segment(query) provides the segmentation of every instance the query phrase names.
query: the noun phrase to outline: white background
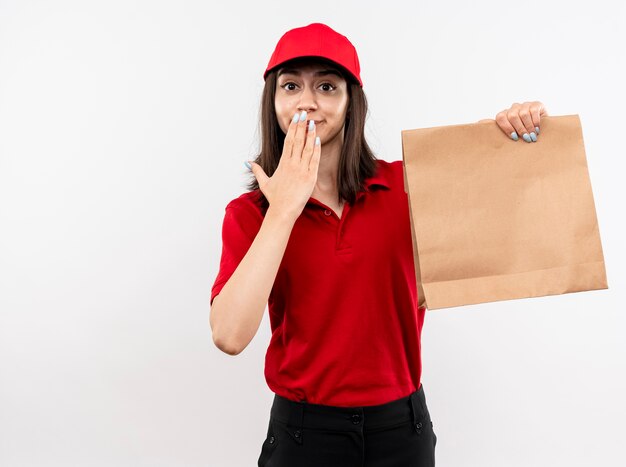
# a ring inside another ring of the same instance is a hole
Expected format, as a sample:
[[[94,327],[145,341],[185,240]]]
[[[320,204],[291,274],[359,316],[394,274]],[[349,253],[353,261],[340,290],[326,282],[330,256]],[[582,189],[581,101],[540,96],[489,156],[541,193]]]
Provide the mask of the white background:
[[[610,289],[428,311],[423,333],[424,388],[438,438],[436,456],[439,467],[624,466],[625,354],[624,142],[626,7],[618,1],[433,2],[281,1],[211,3],[207,1],[0,1],[0,8],[0,464],[4,467],[41,466],[255,466],[266,433],[272,395],[262,373],[270,332],[267,314],[254,341],[235,358],[214,348],[208,323],[210,291],[219,263],[224,205],[244,191],[248,175],[243,163],[257,151],[262,74],[276,43],[285,30],[321,21],[347,36],[358,49],[370,111],[366,134],[379,159],[401,160],[401,129],[470,123],[492,117],[515,102],[542,100],[551,115],[580,114]]]

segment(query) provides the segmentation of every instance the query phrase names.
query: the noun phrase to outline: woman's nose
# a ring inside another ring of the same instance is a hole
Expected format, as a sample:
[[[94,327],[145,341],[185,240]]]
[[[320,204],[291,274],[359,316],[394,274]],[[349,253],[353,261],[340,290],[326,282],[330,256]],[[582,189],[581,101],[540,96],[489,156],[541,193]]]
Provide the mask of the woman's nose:
[[[301,94],[300,99],[299,108],[302,110],[306,110],[308,111],[311,106],[315,106],[315,95],[312,89],[305,87]]]

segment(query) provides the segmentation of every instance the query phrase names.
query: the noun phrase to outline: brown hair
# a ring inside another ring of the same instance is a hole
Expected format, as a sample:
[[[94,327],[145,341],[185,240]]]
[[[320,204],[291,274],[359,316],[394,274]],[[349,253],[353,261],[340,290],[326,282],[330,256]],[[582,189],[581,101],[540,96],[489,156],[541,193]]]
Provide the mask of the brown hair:
[[[344,142],[339,161],[337,180],[339,203],[342,199],[352,204],[356,198],[356,194],[363,189],[363,181],[374,174],[376,167],[376,158],[365,139],[364,129],[368,108],[367,100],[363,90],[357,81],[340,67],[333,63],[317,57],[291,60],[281,66],[297,63],[322,63],[330,66],[340,72],[347,83],[349,100],[345,124]],[[267,75],[261,99],[260,112],[260,152],[253,161],[259,164],[268,177],[272,176],[277,167],[282,153],[285,136],[278,123],[274,104],[277,79],[277,73],[280,67],[273,70]],[[252,173],[252,179],[247,185],[247,189],[251,191],[259,189],[257,200],[264,216],[270,204],[259,188],[258,182]]]

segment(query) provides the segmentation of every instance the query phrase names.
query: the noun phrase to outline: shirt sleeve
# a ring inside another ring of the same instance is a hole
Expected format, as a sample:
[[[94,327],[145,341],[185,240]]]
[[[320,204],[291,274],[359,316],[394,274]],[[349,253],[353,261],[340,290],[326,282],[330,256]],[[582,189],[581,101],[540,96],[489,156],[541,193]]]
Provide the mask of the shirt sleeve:
[[[211,290],[210,305],[220,292],[224,285],[232,275],[248,250],[260,229],[263,219],[260,212],[253,212],[252,209],[245,206],[236,205],[231,202],[226,206],[225,211],[222,228],[222,249],[219,270]]]

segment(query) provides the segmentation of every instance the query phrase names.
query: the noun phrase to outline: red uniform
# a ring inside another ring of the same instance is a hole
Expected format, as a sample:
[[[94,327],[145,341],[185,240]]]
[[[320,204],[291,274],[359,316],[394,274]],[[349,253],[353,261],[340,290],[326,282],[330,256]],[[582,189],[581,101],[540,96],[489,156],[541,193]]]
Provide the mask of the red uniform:
[[[319,404],[350,407],[383,404],[409,395],[421,386],[421,334],[426,307],[417,307],[418,301],[408,201],[404,186],[403,164],[401,160],[390,162],[378,159],[377,172],[367,180],[353,205],[345,203],[341,219],[325,204],[311,197],[294,225],[268,301],[272,337],[265,357],[265,375],[268,386],[275,393],[291,400]],[[246,192],[226,205],[222,234],[223,244],[220,269],[211,291],[211,303],[243,258],[264,221],[260,209],[253,201],[253,192]]]

